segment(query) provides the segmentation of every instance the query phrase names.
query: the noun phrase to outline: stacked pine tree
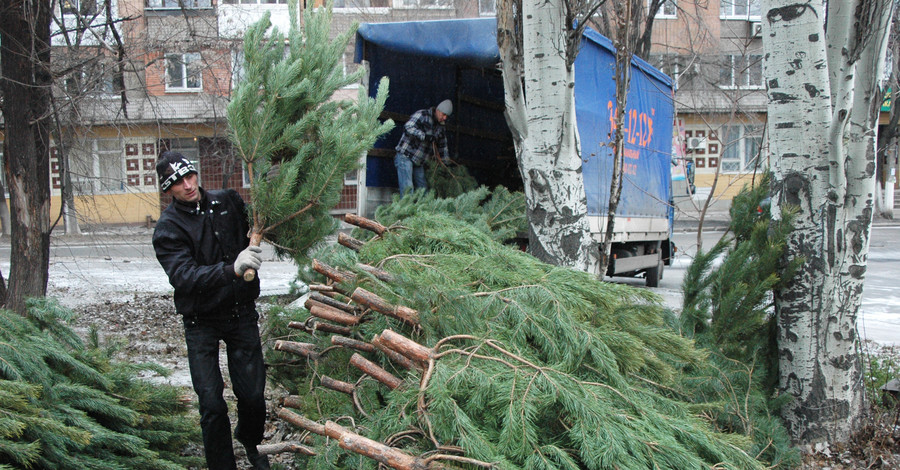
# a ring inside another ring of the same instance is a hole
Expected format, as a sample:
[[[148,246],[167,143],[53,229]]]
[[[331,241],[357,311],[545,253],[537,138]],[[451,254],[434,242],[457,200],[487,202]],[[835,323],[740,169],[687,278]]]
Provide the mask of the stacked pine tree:
[[[85,342],[63,322],[73,315],[51,300],[30,300],[27,318],[6,310],[0,310],[0,468],[82,469],[182,469],[189,465],[199,466],[201,458],[181,455],[187,444],[199,440],[198,425],[189,416],[189,400],[183,399],[181,390],[173,386],[152,384],[139,378],[139,372],[149,369],[162,374],[168,373],[158,365],[122,363],[112,360],[115,349],[99,347],[96,332]]]
[[[687,368],[706,369],[708,355],[669,326],[675,323],[653,292],[599,281],[589,274],[543,264],[527,254],[498,242],[488,230],[443,213],[420,212],[386,226],[374,220],[347,218],[372,232],[373,238],[341,236],[341,245],[318,252],[309,280],[315,289],[302,311],[282,314],[283,334],[270,356],[275,378],[293,392],[277,414],[307,433],[308,468],[374,468],[379,464],[398,469],[437,468],[483,468],[614,469],[763,468],[747,451],[755,445],[749,433],[728,433],[716,428],[704,410],[721,409],[723,404],[696,403],[686,394],[680,377]],[[503,205],[488,197],[473,209],[488,207],[476,219],[496,221]]]

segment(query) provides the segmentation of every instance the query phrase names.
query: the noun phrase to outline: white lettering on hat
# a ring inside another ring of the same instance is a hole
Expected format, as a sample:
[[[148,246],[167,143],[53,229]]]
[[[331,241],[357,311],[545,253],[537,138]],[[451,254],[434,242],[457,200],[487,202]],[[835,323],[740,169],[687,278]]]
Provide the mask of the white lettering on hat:
[[[181,161],[173,162],[170,165],[174,172],[163,181],[160,185],[161,190],[165,192],[173,185],[185,177],[188,173],[198,173],[190,161],[183,159]]]

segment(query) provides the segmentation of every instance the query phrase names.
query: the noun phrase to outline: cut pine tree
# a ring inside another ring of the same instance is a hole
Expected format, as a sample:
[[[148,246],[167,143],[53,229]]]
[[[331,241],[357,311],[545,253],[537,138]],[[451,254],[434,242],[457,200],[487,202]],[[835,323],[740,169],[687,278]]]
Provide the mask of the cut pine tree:
[[[246,32],[244,40],[244,75],[237,85],[227,108],[229,135],[235,152],[244,164],[250,183],[251,202],[250,207],[251,245],[257,246],[264,241],[272,242],[278,252],[304,260],[307,249],[334,231],[335,223],[329,212],[340,200],[344,175],[360,167],[359,156],[370,148],[378,137],[392,128],[394,123],[378,121],[387,97],[387,80],[381,81],[376,98],[367,97],[362,86],[356,101],[332,100],[334,92],[359,82],[365,70],[345,75],[343,68],[343,55],[350,38],[355,34],[355,26],[334,38],[330,37],[332,13],[330,8],[311,8],[304,11],[302,26],[297,2],[289,2],[290,26],[286,36],[271,26],[269,11]],[[243,275],[249,280],[256,276],[252,269]]]

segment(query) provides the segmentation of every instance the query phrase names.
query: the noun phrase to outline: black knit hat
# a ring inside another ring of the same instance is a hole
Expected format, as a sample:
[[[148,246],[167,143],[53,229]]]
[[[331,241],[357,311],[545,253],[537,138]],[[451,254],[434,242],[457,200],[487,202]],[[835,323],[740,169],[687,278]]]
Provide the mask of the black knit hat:
[[[198,174],[197,170],[189,160],[180,153],[172,151],[166,151],[160,155],[156,165],[156,169],[160,184],[160,188],[163,192],[167,191],[170,187],[191,173]]]

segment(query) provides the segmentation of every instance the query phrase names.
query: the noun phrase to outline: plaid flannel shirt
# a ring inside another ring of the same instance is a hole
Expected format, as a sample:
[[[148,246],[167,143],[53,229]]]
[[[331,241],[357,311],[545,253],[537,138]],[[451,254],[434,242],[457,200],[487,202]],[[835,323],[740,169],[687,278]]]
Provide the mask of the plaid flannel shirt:
[[[432,142],[436,143],[441,158],[444,163],[449,162],[449,152],[445,126],[437,123],[434,114],[434,108],[429,108],[416,111],[404,125],[404,131],[398,144],[395,149],[397,153],[406,156],[416,165],[421,165],[429,156],[434,154],[434,147]]]

